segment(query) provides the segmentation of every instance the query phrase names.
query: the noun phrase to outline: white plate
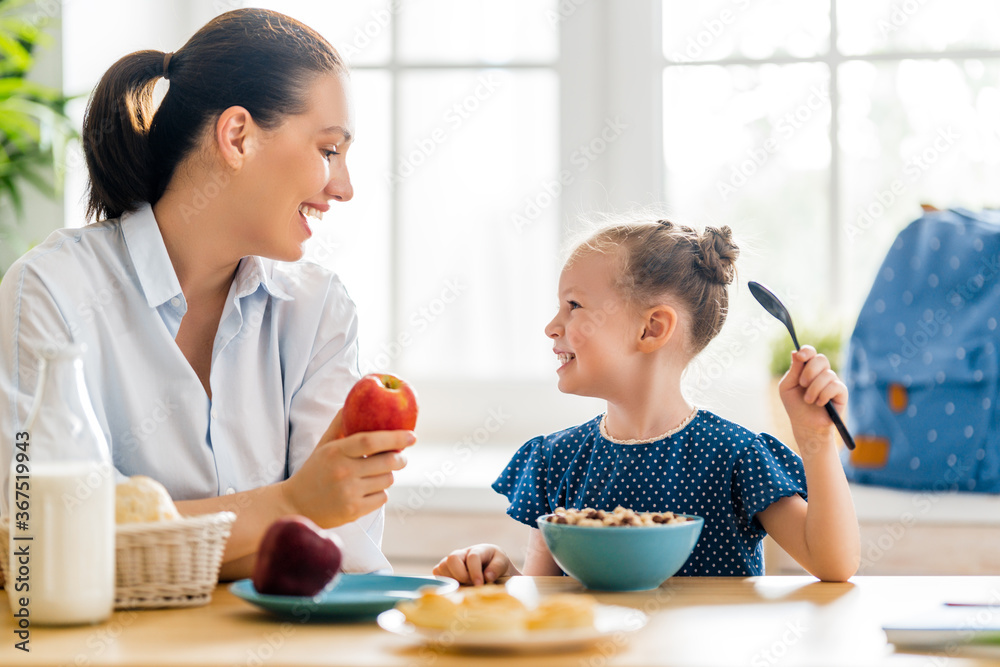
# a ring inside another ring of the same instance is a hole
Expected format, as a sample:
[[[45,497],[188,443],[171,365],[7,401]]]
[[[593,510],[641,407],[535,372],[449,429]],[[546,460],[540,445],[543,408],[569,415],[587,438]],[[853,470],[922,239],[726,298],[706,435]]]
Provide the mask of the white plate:
[[[529,652],[564,650],[580,648],[621,633],[631,633],[639,630],[646,625],[648,618],[642,611],[628,607],[605,605],[596,605],[595,610],[595,622],[593,628],[543,630],[484,631],[440,630],[420,627],[408,622],[402,612],[394,609],[383,612],[377,618],[378,625],[390,632],[427,644],[442,648],[478,651]],[[615,636],[615,642],[621,637]]]

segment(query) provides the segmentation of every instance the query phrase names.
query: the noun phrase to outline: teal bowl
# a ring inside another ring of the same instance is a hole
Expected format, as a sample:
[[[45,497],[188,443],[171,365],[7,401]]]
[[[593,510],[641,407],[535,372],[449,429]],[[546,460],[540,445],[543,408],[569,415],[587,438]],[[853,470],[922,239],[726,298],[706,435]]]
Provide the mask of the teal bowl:
[[[700,535],[704,522],[702,517],[686,515],[691,521],[669,525],[608,527],[604,526],[584,526],[552,523],[547,520],[551,515],[543,515],[537,519],[537,524],[552,556],[561,569],[590,589],[608,591],[638,591],[654,589],[675,574],[689,558]]]

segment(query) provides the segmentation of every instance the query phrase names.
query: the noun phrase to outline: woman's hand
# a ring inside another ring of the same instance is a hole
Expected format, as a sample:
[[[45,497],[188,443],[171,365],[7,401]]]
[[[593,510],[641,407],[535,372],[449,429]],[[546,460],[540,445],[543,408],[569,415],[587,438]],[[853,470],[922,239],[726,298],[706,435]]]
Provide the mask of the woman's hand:
[[[439,562],[433,569],[433,574],[452,577],[461,584],[481,585],[485,583],[492,583],[505,574],[515,575],[519,574],[507,556],[498,546],[490,544],[481,544],[454,551]]]
[[[779,392],[800,448],[804,454],[809,441],[816,439],[825,440],[830,434],[834,424],[823,407],[830,401],[839,414],[843,415],[847,405],[848,392],[844,384],[832,370],[828,359],[808,344],[792,354],[791,367],[779,383]]]
[[[280,483],[290,513],[301,514],[310,518],[322,527],[332,527],[351,522],[381,507],[388,500],[386,491],[393,483],[393,472],[406,466],[406,458],[402,451],[417,440],[411,431],[383,431],[359,433],[344,437],[342,433],[342,416],[339,411],[317,446],[301,468],[287,480]]]

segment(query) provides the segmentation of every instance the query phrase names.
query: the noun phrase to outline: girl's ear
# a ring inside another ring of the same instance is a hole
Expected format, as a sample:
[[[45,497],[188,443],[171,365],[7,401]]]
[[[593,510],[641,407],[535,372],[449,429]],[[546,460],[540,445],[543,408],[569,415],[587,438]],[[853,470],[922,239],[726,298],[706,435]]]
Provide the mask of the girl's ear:
[[[221,113],[216,123],[215,139],[216,145],[224,161],[234,169],[239,169],[245,161],[251,140],[251,135],[255,127],[252,117],[246,109],[240,106],[234,106],[226,109]]]
[[[646,311],[643,322],[643,329],[638,343],[639,351],[644,352],[652,352],[662,347],[671,339],[677,327],[678,321],[678,315],[675,309],[666,305],[658,305]]]

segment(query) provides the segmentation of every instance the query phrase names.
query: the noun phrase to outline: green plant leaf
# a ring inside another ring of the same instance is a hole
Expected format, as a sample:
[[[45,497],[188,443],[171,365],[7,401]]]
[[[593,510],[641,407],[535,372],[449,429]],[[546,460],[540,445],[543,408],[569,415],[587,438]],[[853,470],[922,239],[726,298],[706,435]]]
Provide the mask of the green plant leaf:
[[[0,193],[5,192],[10,200],[12,208],[17,216],[23,215],[23,201],[14,181],[8,178],[2,178],[0,181]]]
[[[841,342],[840,327],[831,327],[820,332],[808,329],[796,332],[801,345],[812,345],[819,352],[827,356],[834,372],[838,372],[840,360]],[[781,377],[788,371],[791,361],[791,354],[794,348],[791,338],[782,328],[782,335],[772,340],[771,353],[770,372],[773,377]]]
[[[0,234],[7,234],[23,216],[23,188],[31,187],[49,197],[57,196],[63,180],[62,170],[58,166],[64,158],[67,144],[80,136],[66,112],[67,103],[74,97],[65,96],[60,90],[28,80],[27,76],[35,63],[34,52],[37,46],[53,43],[42,29],[50,19],[42,4],[24,0],[0,0],[0,211],[4,208],[4,199],[9,201],[7,212],[0,221]]]
[[[25,47],[24,43],[8,34],[0,33],[0,74],[22,73],[28,70],[32,63],[32,59],[30,51]]]

